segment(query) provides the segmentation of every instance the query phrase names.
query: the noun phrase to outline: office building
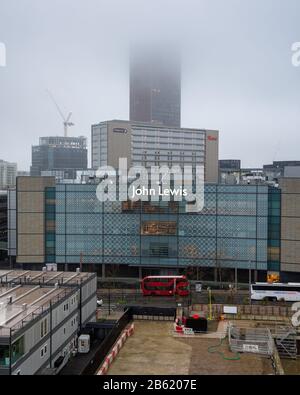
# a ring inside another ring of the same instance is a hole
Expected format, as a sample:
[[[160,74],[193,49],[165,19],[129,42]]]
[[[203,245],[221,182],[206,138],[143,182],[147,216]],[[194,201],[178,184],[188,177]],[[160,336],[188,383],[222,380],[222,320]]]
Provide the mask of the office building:
[[[17,164],[16,163],[12,163],[1,160],[0,161],[0,190],[5,190],[12,187],[15,187],[16,183],[17,168]]]
[[[130,66],[130,120],[152,124],[159,124],[179,128],[181,121],[181,64],[179,52],[165,47],[162,51],[157,48],[151,50],[148,46],[143,48],[136,48],[131,51]]]
[[[263,166],[263,170],[267,180],[271,181],[275,180],[274,181],[278,182],[281,177],[285,176],[285,169],[288,167],[300,167],[300,161],[273,161],[273,163],[271,164],[265,165]]]
[[[30,176],[30,172],[28,171],[18,171],[17,173],[17,177],[22,176]]]
[[[289,178],[300,178],[300,166],[285,166],[284,171],[284,175],[282,176]]]
[[[128,167],[136,165],[142,165],[147,168],[154,166],[166,165],[171,168],[174,165],[179,165],[183,168],[184,165],[204,165],[205,171],[205,180],[209,183],[218,183],[218,151],[219,135],[218,131],[199,129],[192,129],[161,126],[117,120],[102,122],[92,126],[92,167],[95,169],[105,165],[113,166],[116,170],[119,165],[119,158],[127,158]]]
[[[32,146],[32,163],[30,172],[31,176],[41,176],[43,171],[64,171],[64,178],[74,179],[76,175],[76,170],[83,170],[87,169],[87,160],[88,155],[87,148],[87,141],[85,137],[41,137],[38,146]]]
[[[97,282],[96,275],[91,273],[46,271],[2,271],[0,273],[0,375],[19,375],[56,374],[68,361],[72,353],[77,347],[78,332],[89,322],[96,321],[96,294]]]
[[[241,160],[229,159],[227,160],[219,160],[219,182],[222,184],[238,184],[240,183],[241,173]]]

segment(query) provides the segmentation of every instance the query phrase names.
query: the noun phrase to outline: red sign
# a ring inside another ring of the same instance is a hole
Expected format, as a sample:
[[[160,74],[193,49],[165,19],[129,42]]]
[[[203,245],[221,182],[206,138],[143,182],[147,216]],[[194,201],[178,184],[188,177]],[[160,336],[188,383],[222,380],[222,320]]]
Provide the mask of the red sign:
[[[217,141],[217,137],[212,136],[208,136],[208,140],[211,141]]]

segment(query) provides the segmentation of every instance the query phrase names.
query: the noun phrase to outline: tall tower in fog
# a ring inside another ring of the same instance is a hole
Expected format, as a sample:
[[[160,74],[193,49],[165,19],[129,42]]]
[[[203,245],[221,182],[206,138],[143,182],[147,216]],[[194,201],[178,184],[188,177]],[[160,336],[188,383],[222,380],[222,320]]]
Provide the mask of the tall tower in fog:
[[[163,48],[155,46],[136,46],[131,50],[130,57],[130,120],[164,125],[166,126],[181,127],[181,61],[179,51],[173,49],[166,46]]]

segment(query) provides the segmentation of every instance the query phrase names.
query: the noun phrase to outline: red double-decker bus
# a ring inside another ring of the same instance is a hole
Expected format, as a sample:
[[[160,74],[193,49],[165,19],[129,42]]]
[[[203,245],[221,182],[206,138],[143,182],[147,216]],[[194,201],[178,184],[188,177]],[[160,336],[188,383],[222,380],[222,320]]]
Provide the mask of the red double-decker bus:
[[[147,276],[142,280],[141,284],[141,288],[144,296],[149,296],[153,295],[162,296],[172,296],[176,295],[181,296],[185,296],[189,295],[189,282],[185,276]]]

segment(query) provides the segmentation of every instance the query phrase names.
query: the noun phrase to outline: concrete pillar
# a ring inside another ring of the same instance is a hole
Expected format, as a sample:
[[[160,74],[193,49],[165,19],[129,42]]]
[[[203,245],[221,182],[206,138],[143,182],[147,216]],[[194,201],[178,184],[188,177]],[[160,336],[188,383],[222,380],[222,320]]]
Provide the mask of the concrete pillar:
[[[105,265],[103,262],[102,267],[102,278],[105,278]]]
[[[218,269],[216,268],[214,268],[214,281],[217,282],[218,282]]]
[[[142,267],[139,267],[139,279],[141,280],[143,278],[142,271]]]
[[[254,275],[254,281],[257,282],[258,280],[258,272],[259,271],[255,270]]]

